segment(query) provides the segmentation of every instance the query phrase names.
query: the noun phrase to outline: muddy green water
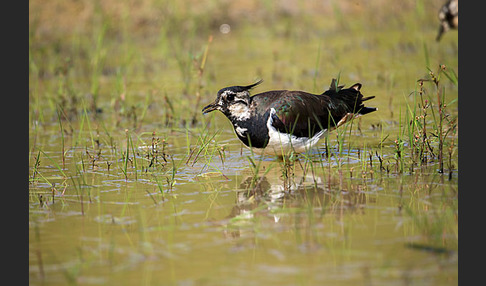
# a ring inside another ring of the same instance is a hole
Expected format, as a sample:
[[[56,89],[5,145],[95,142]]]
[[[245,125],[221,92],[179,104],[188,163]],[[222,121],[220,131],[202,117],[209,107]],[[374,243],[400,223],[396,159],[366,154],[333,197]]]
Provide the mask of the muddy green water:
[[[439,64],[446,64],[448,71],[458,72],[457,31],[449,31],[438,44],[434,40],[438,29],[436,11],[422,11],[435,6],[418,3],[419,7],[408,7],[407,16],[395,17],[391,13],[380,21],[371,19],[374,13],[361,6],[363,14],[344,25],[340,14],[329,5],[330,20],[321,23],[315,14],[304,24],[289,16],[273,19],[272,25],[235,24],[227,35],[219,32],[218,27],[205,33],[186,35],[198,40],[185,42],[176,35],[127,44],[107,37],[101,45],[102,70],[79,67],[84,65],[93,67],[95,59],[83,56],[84,40],[96,50],[96,38],[68,37],[53,44],[32,35],[30,44],[31,64],[29,78],[29,281],[32,285],[456,285],[458,281],[458,189],[457,130],[446,138],[456,140],[444,148],[444,173],[439,173],[438,158],[430,155],[426,163],[413,165],[405,130],[410,117],[405,117],[420,99],[412,93],[418,89],[417,80],[428,76],[427,66],[436,73]],[[324,139],[307,157],[301,156],[289,167],[275,158],[254,156],[240,144],[223,115],[217,112],[204,117],[198,112],[196,126],[189,125],[193,110],[200,110],[215,98],[217,90],[225,86],[250,83],[259,77],[265,80],[254,92],[285,88],[318,92],[328,88],[331,78],[337,77],[348,86],[361,81],[363,95],[376,95],[368,104],[378,110],[329,135],[327,157]],[[173,55],[185,57],[188,49],[201,58],[209,34],[213,34],[203,75],[200,106],[195,106],[199,76],[188,60],[189,72],[183,72],[184,61]],[[458,86],[442,75],[440,84],[444,89],[448,115],[457,116]],[[97,116],[89,108],[94,82],[98,82]],[[395,139],[404,137],[403,166],[397,159]],[[427,100],[437,102],[434,86],[426,82]],[[430,108],[427,119],[429,136],[433,137],[434,113]],[[300,30],[317,22],[320,32]],[[55,71],[66,62],[70,63],[64,76]],[[57,119],[61,106],[67,116]],[[432,141],[432,148],[437,152],[437,141]]]

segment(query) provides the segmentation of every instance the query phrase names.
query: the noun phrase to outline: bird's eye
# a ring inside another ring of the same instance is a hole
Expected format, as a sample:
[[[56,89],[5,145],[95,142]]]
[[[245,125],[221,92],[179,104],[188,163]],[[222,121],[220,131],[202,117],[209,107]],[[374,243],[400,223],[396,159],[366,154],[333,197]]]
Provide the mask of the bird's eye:
[[[227,97],[228,102],[229,101],[233,101],[235,96],[234,94],[228,94]]]

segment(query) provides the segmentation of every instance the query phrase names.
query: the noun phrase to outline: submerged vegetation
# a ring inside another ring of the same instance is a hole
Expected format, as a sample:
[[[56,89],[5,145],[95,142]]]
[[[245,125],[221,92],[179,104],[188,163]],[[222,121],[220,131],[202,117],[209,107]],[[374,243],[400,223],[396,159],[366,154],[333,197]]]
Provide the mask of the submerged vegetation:
[[[266,1],[143,1],[137,5],[115,1],[29,2],[29,275],[33,284],[53,283],[72,284],[169,281],[173,285],[233,279],[231,285],[274,283],[312,285],[325,281],[335,285],[349,285],[357,281],[379,281],[384,285],[396,280],[432,285],[457,283],[458,217],[458,114],[457,35],[452,32],[444,36],[440,44],[436,43],[438,1],[399,2],[392,9],[379,0],[357,6],[337,1],[322,3],[306,2],[288,6]],[[325,89],[329,79],[338,77],[342,83],[363,82],[363,94],[376,96],[373,103],[379,109],[370,116],[357,118],[328,134],[311,151],[278,159],[253,154],[239,143],[226,120],[219,113],[203,117],[200,110],[222,86],[252,82],[256,78],[265,78],[265,84],[256,89],[296,89],[316,92]]]

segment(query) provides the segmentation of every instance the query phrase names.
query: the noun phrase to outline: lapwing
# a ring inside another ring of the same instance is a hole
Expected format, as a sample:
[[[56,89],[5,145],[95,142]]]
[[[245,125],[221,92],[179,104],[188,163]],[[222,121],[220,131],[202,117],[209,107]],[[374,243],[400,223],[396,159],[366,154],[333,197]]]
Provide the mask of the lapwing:
[[[301,153],[310,150],[327,132],[340,126],[357,116],[363,115],[378,110],[374,107],[365,107],[363,102],[375,96],[364,97],[360,91],[362,86],[359,82],[348,88],[344,88],[344,84],[338,87],[336,79],[332,79],[330,89],[320,94],[313,94],[305,91],[273,90],[250,96],[250,90],[260,84],[262,80],[250,85],[226,87],[218,91],[216,100],[202,109],[203,115],[218,109],[231,121],[237,137],[245,146],[251,148],[254,153],[259,154],[283,156],[289,155],[291,151]]]
[[[458,0],[448,0],[441,8],[439,11],[439,15],[440,25],[438,34],[435,41],[440,41],[443,34],[451,29],[458,29]]]

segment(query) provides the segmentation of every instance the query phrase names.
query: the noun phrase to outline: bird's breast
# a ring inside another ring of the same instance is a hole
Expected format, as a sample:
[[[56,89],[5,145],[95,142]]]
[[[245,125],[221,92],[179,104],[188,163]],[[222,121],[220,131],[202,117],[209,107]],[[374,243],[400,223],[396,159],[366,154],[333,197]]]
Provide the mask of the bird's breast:
[[[259,148],[265,148],[268,143],[269,139],[268,130],[266,125],[268,114],[262,115],[252,115],[249,119],[243,120],[236,120],[233,122],[234,130],[237,136],[242,143],[248,147]]]

